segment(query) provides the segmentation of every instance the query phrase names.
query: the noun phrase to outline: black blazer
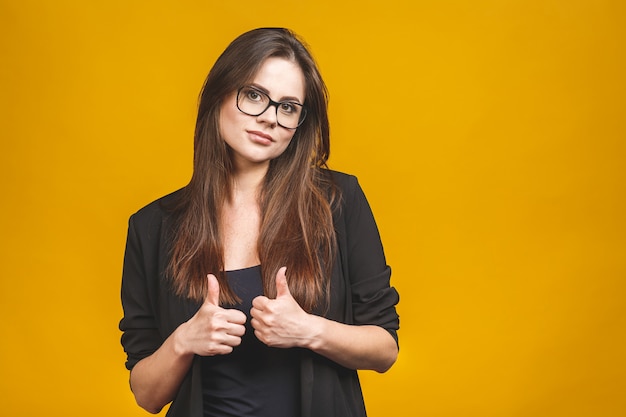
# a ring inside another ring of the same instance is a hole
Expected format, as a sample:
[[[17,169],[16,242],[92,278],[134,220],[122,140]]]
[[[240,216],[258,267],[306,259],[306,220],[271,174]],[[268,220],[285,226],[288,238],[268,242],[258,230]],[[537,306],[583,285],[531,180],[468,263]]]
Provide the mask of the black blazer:
[[[171,225],[163,205],[174,198],[177,191],[158,200],[141,209],[130,218],[124,263],[121,294],[124,315],[119,325],[122,335],[121,342],[127,354],[126,367],[130,370],[137,362],[153,353],[178,326],[192,317],[199,307],[197,303],[175,296],[170,290],[164,274],[168,261],[168,236]],[[332,175],[342,195],[341,201],[333,216],[339,252],[333,267],[331,282],[330,308],[323,316],[336,321],[356,325],[374,324],[386,329],[397,340],[399,320],[395,307],[399,300],[398,292],[389,284],[391,271],[386,262],[377,227],[369,205],[356,177],[332,171]],[[364,417],[366,413],[357,373],[306,349],[301,349],[301,391],[302,417]],[[200,361],[196,358],[167,414],[170,417],[202,417],[202,399]]]

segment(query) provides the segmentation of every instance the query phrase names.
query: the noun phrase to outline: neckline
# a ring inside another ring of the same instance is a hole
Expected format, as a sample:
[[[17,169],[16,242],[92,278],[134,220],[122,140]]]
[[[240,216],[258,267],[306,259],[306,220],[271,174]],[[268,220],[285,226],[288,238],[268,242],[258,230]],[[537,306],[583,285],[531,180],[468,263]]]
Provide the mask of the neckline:
[[[261,267],[260,263],[259,265],[255,265],[253,266],[236,269],[231,270],[227,270],[224,272],[229,273],[233,273],[242,272],[247,270],[256,269]]]

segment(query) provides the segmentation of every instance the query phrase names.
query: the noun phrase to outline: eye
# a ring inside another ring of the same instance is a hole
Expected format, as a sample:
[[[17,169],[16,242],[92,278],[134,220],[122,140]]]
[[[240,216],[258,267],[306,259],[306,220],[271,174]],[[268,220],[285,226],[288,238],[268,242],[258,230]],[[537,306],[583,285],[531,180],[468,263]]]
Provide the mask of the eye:
[[[257,91],[253,89],[250,89],[246,90],[245,94],[248,99],[252,101],[262,101],[263,99],[262,95]]]
[[[297,113],[298,109],[297,105],[290,102],[281,102],[280,105],[280,110],[282,113],[289,114]]]

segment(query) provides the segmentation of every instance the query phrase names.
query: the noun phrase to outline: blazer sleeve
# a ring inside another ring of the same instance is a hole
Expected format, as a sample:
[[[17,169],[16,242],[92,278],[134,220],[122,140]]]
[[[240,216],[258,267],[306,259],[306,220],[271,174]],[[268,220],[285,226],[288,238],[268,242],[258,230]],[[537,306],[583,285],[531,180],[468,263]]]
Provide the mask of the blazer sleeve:
[[[347,246],[349,283],[351,293],[353,320],[355,325],[363,325],[370,324],[377,325],[387,330],[398,343],[399,318],[395,307],[399,300],[399,295],[395,288],[390,286],[391,269],[387,264],[379,232],[372,211],[363,191],[355,176],[348,176],[348,184],[344,189],[344,193],[345,241]]]
[[[155,290],[151,287],[148,276],[151,272],[147,270],[147,265],[151,257],[150,238],[146,239],[145,235],[151,236],[153,234],[138,233],[138,225],[134,214],[129,221],[128,233],[124,259],[121,292],[122,305],[124,314],[119,324],[119,329],[123,332],[121,342],[127,355],[126,368],[131,370],[137,362],[155,352],[163,341],[158,328],[158,323],[155,312],[154,298]]]

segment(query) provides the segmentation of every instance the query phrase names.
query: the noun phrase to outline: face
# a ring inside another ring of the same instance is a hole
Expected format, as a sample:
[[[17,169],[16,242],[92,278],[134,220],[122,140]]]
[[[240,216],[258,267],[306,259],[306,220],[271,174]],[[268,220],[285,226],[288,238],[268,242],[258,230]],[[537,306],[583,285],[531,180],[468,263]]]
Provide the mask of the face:
[[[235,169],[241,169],[261,165],[268,165],[269,161],[281,155],[289,144],[296,130],[288,129],[278,125],[276,117],[276,108],[272,105],[263,113],[257,116],[252,116],[242,113],[237,107],[237,94],[235,91],[225,99],[220,111],[220,130],[223,138],[232,150]],[[283,58],[272,58],[265,60],[254,78],[248,84],[266,93],[273,100],[278,102],[286,100],[293,101],[304,104],[305,94],[305,84],[303,72],[297,64]]]

